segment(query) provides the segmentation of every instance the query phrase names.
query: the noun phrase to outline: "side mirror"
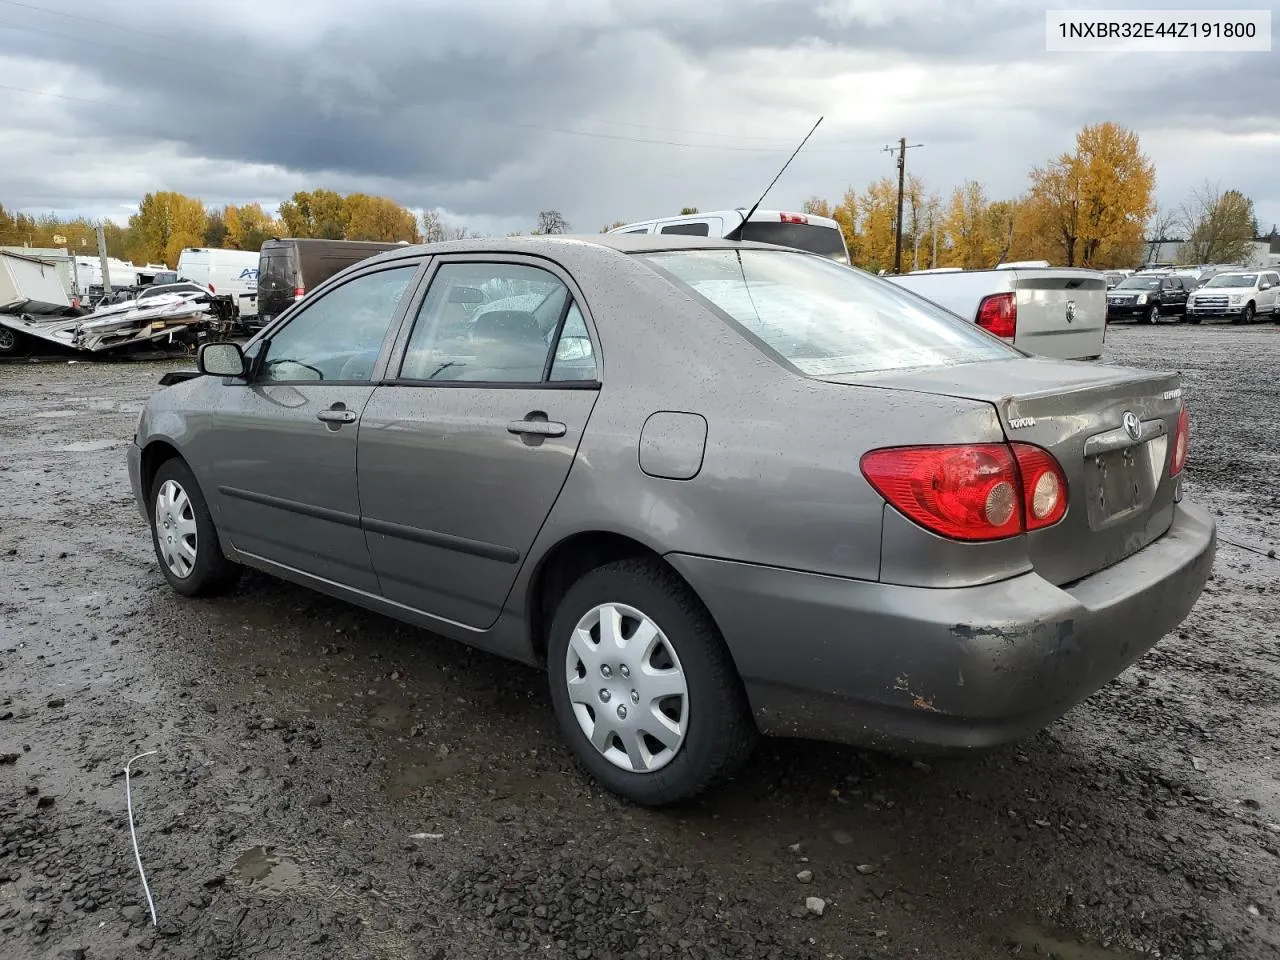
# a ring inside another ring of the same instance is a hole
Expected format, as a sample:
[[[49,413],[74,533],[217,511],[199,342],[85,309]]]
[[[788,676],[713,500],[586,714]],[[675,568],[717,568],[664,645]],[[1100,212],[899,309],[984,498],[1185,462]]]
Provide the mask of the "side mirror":
[[[197,355],[197,368],[201,374],[224,377],[241,377],[245,375],[247,366],[243,352],[238,344],[231,342],[217,342],[202,345]]]

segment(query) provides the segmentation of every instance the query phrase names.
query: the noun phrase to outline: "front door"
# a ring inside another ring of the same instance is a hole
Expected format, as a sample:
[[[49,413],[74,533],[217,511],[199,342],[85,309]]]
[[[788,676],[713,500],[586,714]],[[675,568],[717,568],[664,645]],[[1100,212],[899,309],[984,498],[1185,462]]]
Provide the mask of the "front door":
[[[387,373],[395,382],[378,387],[363,412],[359,444],[359,477],[363,521],[373,566],[386,598],[439,618],[479,629],[495,622],[523,561],[565,482],[598,391],[596,355],[587,322],[567,276],[534,261],[512,258],[455,258],[441,263],[433,276],[398,365]]]
[[[384,358],[384,343],[420,265],[415,263],[363,273],[304,305],[263,345],[250,382],[226,385],[211,421],[212,471],[221,529],[238,551],[335,583],[376,594],[377,588],[360,525],[355,456],[361,415],[374,389],[373,375]]]

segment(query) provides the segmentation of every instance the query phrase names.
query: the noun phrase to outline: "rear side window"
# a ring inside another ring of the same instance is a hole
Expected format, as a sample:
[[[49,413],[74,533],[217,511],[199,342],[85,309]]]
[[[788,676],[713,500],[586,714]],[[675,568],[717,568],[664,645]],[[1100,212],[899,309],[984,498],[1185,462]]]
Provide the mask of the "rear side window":
[[[663,227],[660,232],[663,234],[672,234],[704,237],[709,236],[709,224],[706,222],[692,222],[690,223],[681,223],[669,224]]]
[[[807,224],[759,221],[748,221],[743,228],[740,239],[761,242],[803,250],[848,264],[848,254],[840,231],[832,227]]]
[[[815,376],[894,370],[1020,357],[1021,353],[956,316],[884,280],[820,257],[790,251],[742,250],[696,250],[653,254],[639,258],[728,318],[766,350],[803,374]]]

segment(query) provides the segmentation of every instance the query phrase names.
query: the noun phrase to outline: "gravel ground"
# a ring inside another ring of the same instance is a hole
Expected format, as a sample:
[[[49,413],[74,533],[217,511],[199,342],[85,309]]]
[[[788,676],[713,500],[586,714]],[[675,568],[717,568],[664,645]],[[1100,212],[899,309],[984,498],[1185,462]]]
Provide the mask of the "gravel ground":
[[[231,598],[184,601],[166,589],[128,491],[123,452],[141,404],[169,364],[10,364],[0,372],[0,713],[0,952],[6,960],[55,957],[295,958],[798,958],[1058,956],[1067,960],[1110,960],[1132,956],[1273,958],[1280,954],[1280,597],[1273,553],[1280,544],[1280,406],[1274,378],[1280,327],[1114,327],[1106,361],[1183,370],[1194,421],[1188,492],[1218,515],[1224,537],[1211,584],[1187,621],[1130,671],[1033,740],[979,759],[913,763],[822,744],[768,741],[738,780],[689,808],[659,813],[631,807],[592,787],[560,744],[541,675],[253,573]],[[123,764],[148,750],[131,780],[139,841],[159,920],[153,928],[130,845]]]

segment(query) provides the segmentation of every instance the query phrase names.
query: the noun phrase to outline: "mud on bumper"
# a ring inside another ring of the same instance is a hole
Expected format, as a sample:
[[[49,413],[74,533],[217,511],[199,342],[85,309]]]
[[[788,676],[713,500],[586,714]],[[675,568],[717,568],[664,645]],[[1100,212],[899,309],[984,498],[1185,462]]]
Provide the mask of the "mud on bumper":
[[[1031,573],[988,585],[954,589],[926,589],[846,579],[685,555],[667,557],[699,594],[721,628],[745,684],[759,726],[764,733],[851,743],[872,748],[920,753],[988,747],[1028,737],[1117,676],[1188,615],[1210,573],[1216,548],[1215,522],[1200,508],[1179,504],[1170,531],[1135,555],[1073,584],[1058,587]]]

